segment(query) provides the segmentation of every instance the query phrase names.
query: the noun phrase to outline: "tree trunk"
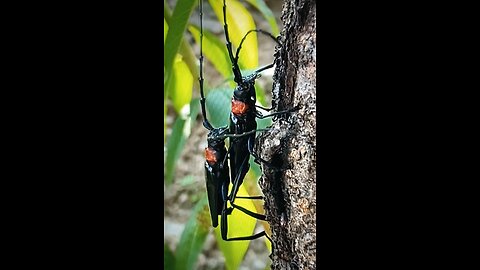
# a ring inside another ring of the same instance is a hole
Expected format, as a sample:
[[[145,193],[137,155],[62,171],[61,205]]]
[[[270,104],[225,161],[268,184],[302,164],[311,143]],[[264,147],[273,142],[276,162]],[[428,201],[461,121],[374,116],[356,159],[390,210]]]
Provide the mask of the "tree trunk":
[[[285,0],[282,13],[282,19],[284,26],[281,35],[282,48],[276,51],[275,57],[276,65],[272,95],[272,105],[279,111],[299,106],[297,110],[285,116],[280,116],[273,124],[270,131],[258,136],[257,147],[257,154],[264,159],[270,161],[272,166],[262,165],[263,173],[259,183],[265,196],[265,211],[272,230],[273,249],[271,257],[272,261],[272,269],[316,269],[316,118],[316,25],[316,2],[312,0]]]

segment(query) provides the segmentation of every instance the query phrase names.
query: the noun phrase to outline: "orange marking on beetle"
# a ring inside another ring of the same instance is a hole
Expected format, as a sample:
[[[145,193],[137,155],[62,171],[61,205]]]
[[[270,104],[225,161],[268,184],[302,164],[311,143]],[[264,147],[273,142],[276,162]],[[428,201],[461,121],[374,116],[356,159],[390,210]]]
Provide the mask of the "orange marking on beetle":
[[[217,162],[217,158],[215,154],[217,152],[214,149],[210,148],[206,147],[208,148],[205,148],[205,157],[208,163],[211,164],[215,164]]]
[[[249,107],[248,104],[245,103],[241,101],[236,100],[232,100],[232,112],[236,115],[240,115],[244,114],[248,111]]]

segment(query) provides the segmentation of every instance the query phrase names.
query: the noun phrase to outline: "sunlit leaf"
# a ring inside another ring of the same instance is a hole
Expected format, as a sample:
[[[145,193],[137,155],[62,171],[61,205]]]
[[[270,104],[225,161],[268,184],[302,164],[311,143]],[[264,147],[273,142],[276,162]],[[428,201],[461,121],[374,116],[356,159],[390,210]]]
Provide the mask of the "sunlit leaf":
[[[221,237],[220,225],[214,231],[220,250],[223,252],[226,262],[227,269],[232,270],[238,269],[248,248],[250,241],[223,241]],[[228,218],[228,238],[247,236],[253,235],[256,223],[256,219],[251,217],[237,209],[236,208]],[[244,199],[235,199],[235,204],[239,205],[253,212],[257,212],[252,200]],[[240,196],[249,196],[243,184],[239,189],[237,195]]]
[[[166,122],[167,110],[167,94],[168,96],[167,90],[165,90],[164,93],[164,122],[164,143],[166,142],[167,134],[167,126]],[[165,44],[166,37],[168,30],[168,26],[166,21],[164,17],[164,42]],[[165,78],[167,81],[164,82],[164,88],[167,89],[168,85],[167,86],[168,80]],[[164,76],[166,72],[165,68],[164,67]]]
[[[173,13],[171,17],[168,16],[169,10],[168,6],[166,5],[166,1],[164,1],[164,18],[169,24],[169,30],[165,41],[164,52],[164,85],[165,93],[168,93],[168,89],[171,84],[173,73],[173,64],[179,48],[182,41],[186,26],[191,13],[196,2],[195,0],[185,0],[177,2],[175,7]]]
[[[198,256],[202,249],[210,228],[210,216],[208,210],[206,195],[200,201],[198,201],[182,233],[179,244],[176,251],[176,270],[187,270],[194,269]]]
[[[179,52],[182,56],[182,60],[184,61],[188,68],[194,79],[193,81],[194,85],[198,88],[199,83],[198,82],[199,73],[198,66],[198,60],[195,55],[192,48],[186,40],[182,41],[180,47]]]
[[[245,187],[248,193],[252,196],[263,195],[258,185],[258,181],[262,173],[259,165],[253,161],[254,159],[251,155],[250,160],[250,165],[251,165],[250,169],[246,175],[244,182]],[[255,206],[257,213],[264,213],[263,200],[252,200]],[[265,231],[269,235],[271,235],[270,225],[265,221],[259,221],[262,225]],[[265,242],[268,248],[271,252],[271,243],[265,236]]]
[[[265,236],[265,241],[267,248],[271,254],[272,251],[272,245],[270,241],[271,240],[268,240]]]
[[[227,21],[229,36],[232,43],[235,48],[237,49],[242,39],[247,33],[250,30],[256,29],[255,23],[252,16],[244,6],[238,0],[226,0],[226,5]],[[252,32],[245,40],[242,46],[242,48],[239,54],[239,63],[242,69],[250,69],[258,67],[258,56],[257,37],[255,32]],[[208,0],[215,13],[219,22],[224,22],[223,11],[223,1],[215,0]]]
[[[168,25],[164,17],[164,45],[166,40],[168,29]]]
[[[193,84],[193,77],[189,69],[186,64],[178,54],[172,69],[174,70],[171,83],[169,86],[168,92],[171,99],[174,107],[177,113],[179,113],[183,110],[185,110],[184,106],[189,104],[191,100],[192,96]]]

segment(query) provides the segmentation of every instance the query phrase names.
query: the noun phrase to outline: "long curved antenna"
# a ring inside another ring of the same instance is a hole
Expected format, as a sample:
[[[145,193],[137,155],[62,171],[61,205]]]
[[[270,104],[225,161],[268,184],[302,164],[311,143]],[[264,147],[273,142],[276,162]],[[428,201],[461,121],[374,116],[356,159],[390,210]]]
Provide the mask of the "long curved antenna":
[[[243,82],[242,75],[239,67],[238,64],[233,55],[232,48],[232,44],[230,41],[228,31],[228,27],[226,17],[226,5],[225,0],[223,0],[223,7],[224,27],[224,31],[225,33],[227,50],[229,54],[230,59],[232,63],[232,68],[234,75],[234,81],[238,84],[242,84]]]
[[[212,125],[209,122],[206,115],[205,101],[206,101],[204,94],[204,88],[203,81],[204,83],[203,72],[203,53],[202,48],[203,48],[202,44],[203,36],[203,1],[199,0],[199,4],[200,24],[200,56],[199,60],[200,64],[200,69],[199,82],[201,98],[200,100],[203,119],[203,125],[206,129],[211,130],[213,129]]]
[[[249,34],[253,32],[261,33],[269,37],[275,41],[278,45],[281,45],[277,38],[275,38],[272,34],[261,29],[251,29],[253,30],[249,30],[242,39],[236,52],[235,58],[235,62],[237,62],[238,64],[239,53],[242,47],[242,45],[244,41]]]

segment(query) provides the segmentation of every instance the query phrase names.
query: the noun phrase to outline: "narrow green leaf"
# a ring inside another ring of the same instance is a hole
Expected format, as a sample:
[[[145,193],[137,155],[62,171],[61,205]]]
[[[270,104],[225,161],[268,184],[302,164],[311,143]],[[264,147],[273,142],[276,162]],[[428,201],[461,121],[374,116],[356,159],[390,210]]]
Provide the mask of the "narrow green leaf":
[[[272,11],[270,9],[265,3],[263,0],[248,0],[246,1],[255,7],[255,8],[261,12],[263,16],[268,22],[271,28],[271,32],[273,36],[277,37],[279,35],[279,31],[277,23]]]
[[[167,128],[166,121],[167,109],[166,98],[164,101],[164,144],[165,144],[167,136]]]
[[[198,61],[198,60],[193,52],[193,49],[185,40],[181,42],[181,46],[180,47],[179,52],[182,56],[182,60],[184,61],[188,68],[194,79],[194,86],[198,89],[199,89],[198,76],[199,78]]]
[[[166,39],[164,49],[164,66],[167,70],[167,74],[169,73],[174,62],[174,59],[177,54],[178,50],[180,46],[187,23],[194,7],[198,0],[181,0],[183,1],[178,1],[174,9],[169,25],[169,30]]]
[[[239,267],[248,248],[250,241],[224,241],[221,237],[220,225],[214,231],[220,249],[223,253],[226,261],[227,270],[235,270]],[[256,224],[256,219],[255,219],[236,209],[228,217],[228,236],[229,238],[252,235]],[[252,200],[242,199],[237,199],[235,203],[253,212],[257,212]],[[243,185],[239,187],[238,196],[250,196]]]
[[[168,25],[164,17],[164,45],[165,43],[168,31]]]
[[[167,146],[167,152],[165,170],[166,175],[165,180],[167,184],[171,184],[174,174],[176,164],[181,153],[184,147],[186,140],[190,135],[193,128],[193,123],[195,123],[200,107],[198,98],[191,100],[189,105],[185,105],[186,110],[183,110],[181,114],[177,118],[174,123],[171,134],[168,139]]]
[[[167,92],[168,92],[173,104],[173,106],[177,113],[181,113],[183,109],[186,110],[185,105],[187,105],[191,102],[193,87],[193,77],[189,69],[186,64],[182,59],[180,55],[178,55],[173,66],[173,72],[172,81]]]
[[[231,89],[213,89],[207,94],[206,101],[207,117],[211,124],[215,127],[219,127],[228,125],[229,121],[229,117],[231,109],[231,99],[233,94]]]
[[[165,178],[166,184],[171,184],[174,174],[175,167],[181,152],[183,149],[186,140],[185,123],[186,121],[179,116],[175,121],[173,126],[171,135],[168,137],[167,144],[166,168],[165,172],[167,176]]]
[[[166,123],[167,109],[167,102],[168,90],[167,92],[168,86],[168,78],[165,78],[164,85],[164,90],[165,88],[164,95],[164,122],[164,144],[165,144],[167,136],[167,127]],[[165,43],[166,37],[168,30],[168,26],[164,16],[164,45]],[[164,66],[164,75],[165,77],[166,70]]]
[[[227,0],[226,5],[227,21],[229,36],[232,43],[235,48],[237,49],[242,39],[247,33],[250,30],[256,29],[255,23],[252,16],[244,6],[238,0]],[[255,32],[252,32],[245,40],[239,54],[239,65],[244,69],[252,69],[258,67],[258,54],[257,37]],[[223,25],[224,24],[223,15],[223,1],[219,0],[208,0],[215,13],[219,22]]]
[[[182,40],[180,45],[179,52],[182,56],[184,61],[187,65],[189,67],[190,71],[194,78],[198,78],[198,68],[196,62],[196,58],[191,47],[188,42],[185,42],[185,40]],[[171,11],[166,0],[164,0],[164,20],[168,23],[170,23],[171,15]],[[195,80],[195,86],[199,87],[198,86],[198,82],[199,81]]]
[[[173,63],[178,51],[179,46],[182,42],[184,32],[189,18],[196,3],[196,0],[184,0],[178,2],[170,18],[170,10],[165,0],[164,2],[164,18],[169,24],[169,30],[165,41],[165,45],[163,51],[164,60],[163,64],[164,68],[164,79],[163,83],[166,95],[172,80],[173,72]]]
[[[168,112],[167,107],[167,90],[165,90],[164,97],[164,117],[163,121],[164,123],[164,144],[165,144],[167,136],[167,126],[166,122],[167,118],[167,110]]]
[[[164,269],[167,270],[174,270],[175,268],[175,257],[173,253],[170,249],[168,245],[165,242],[164,244]]]
[[[194,269],[198,256],[202,248],[208,234],[210,225],[210,216],[208,212],[207,199],[205,194],[202,199],[198,201],[182,233],[179,244],[176,251],[176,258],[180,258],[176,262],[176,270],[187,270]]]

